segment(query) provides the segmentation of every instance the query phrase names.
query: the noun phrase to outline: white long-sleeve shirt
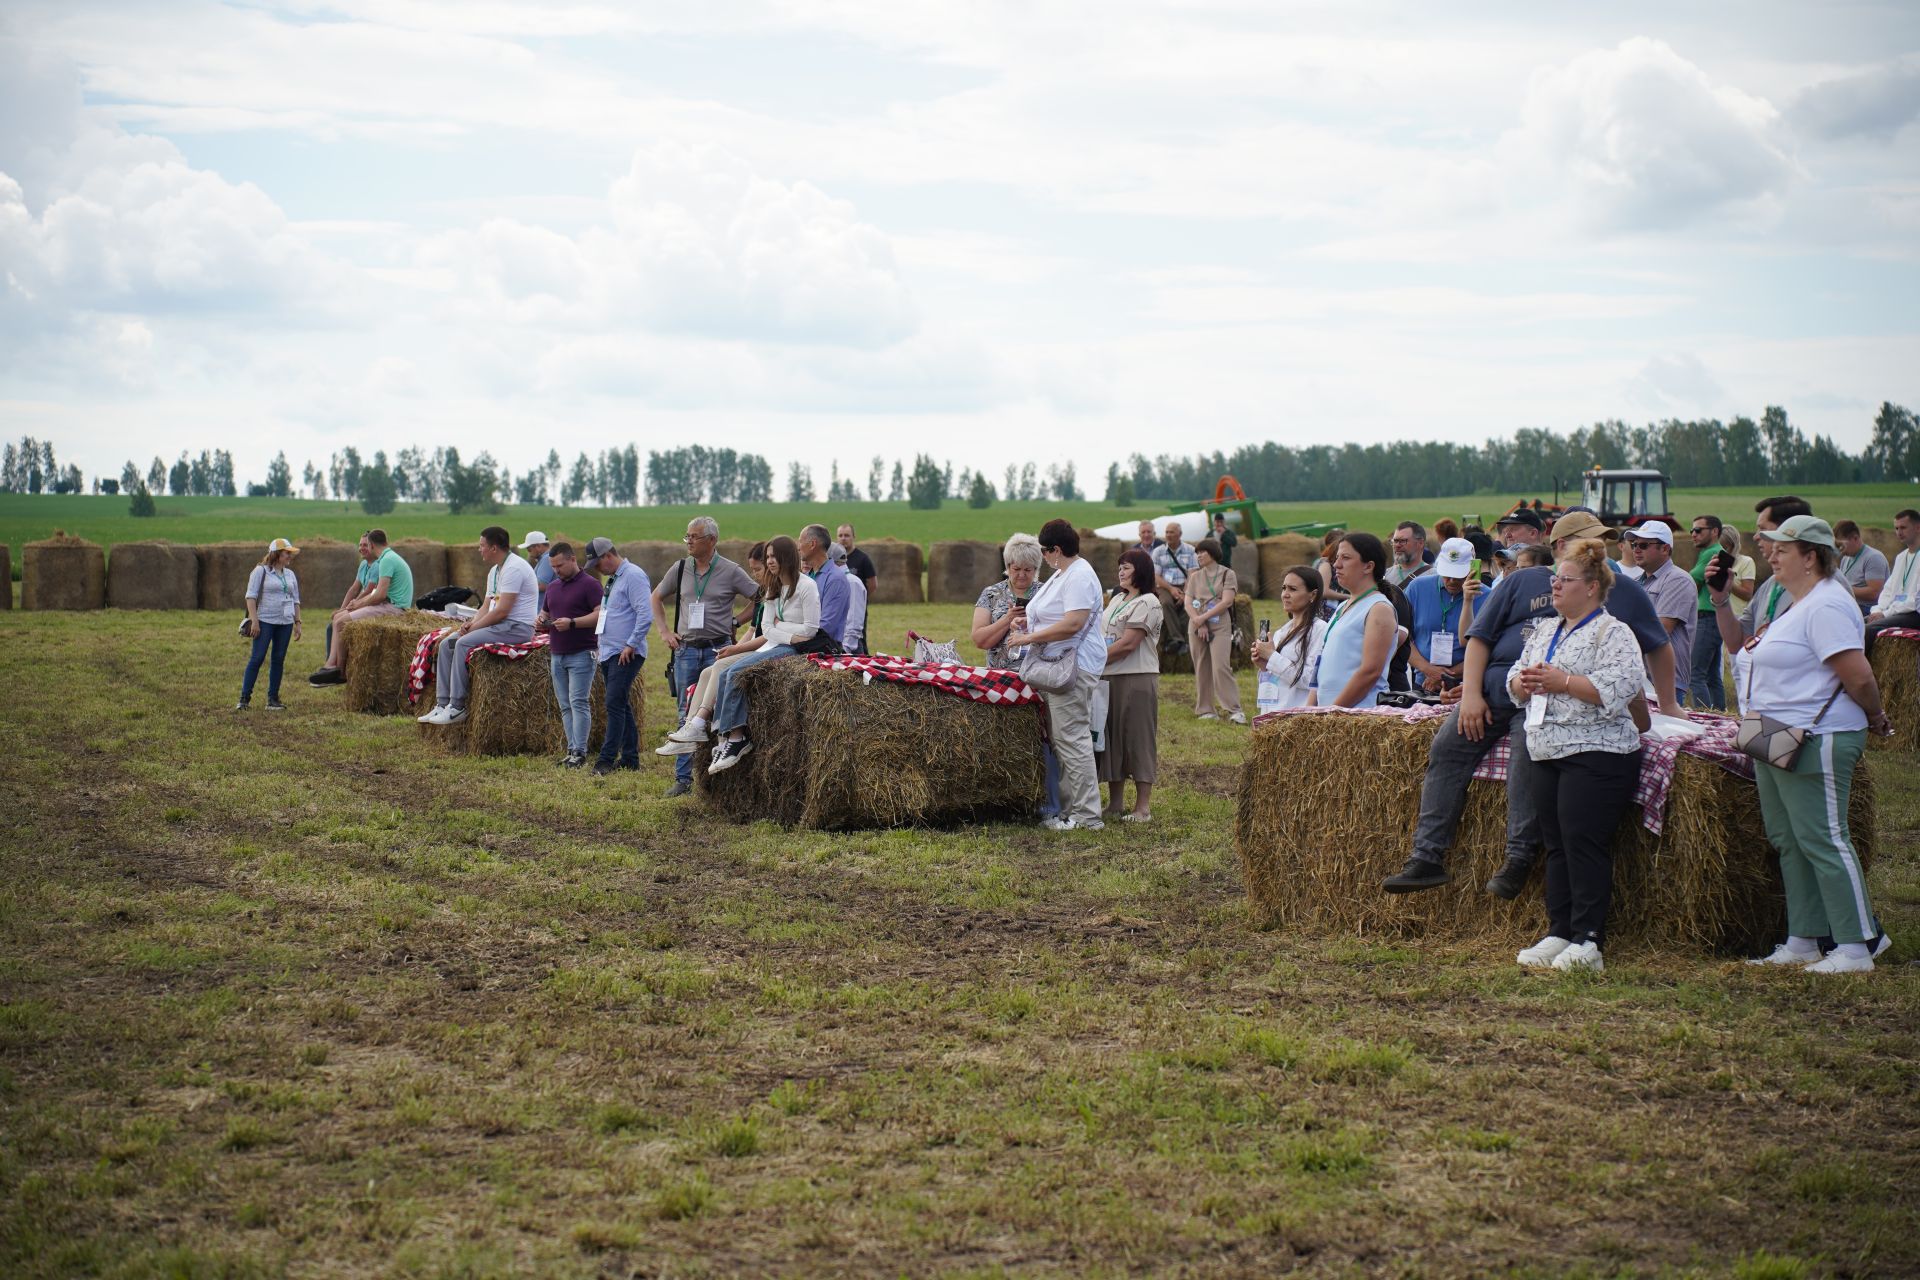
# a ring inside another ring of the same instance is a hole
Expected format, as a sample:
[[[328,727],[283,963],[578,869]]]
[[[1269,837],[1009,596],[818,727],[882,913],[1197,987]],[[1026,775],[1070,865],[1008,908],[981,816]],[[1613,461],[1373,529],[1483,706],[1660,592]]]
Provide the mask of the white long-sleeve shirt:
[[[818,587],[814,580],[803,575],[790,595],[768,599],[762,615],[763,630],[770,645],[795,645],[811,639],[821,626],[821,603]]]
[[[1893,614],[1920,610],[1920,553],[1912,549],[1902,551],[1895,557],[1873,611],[1884,616]]]

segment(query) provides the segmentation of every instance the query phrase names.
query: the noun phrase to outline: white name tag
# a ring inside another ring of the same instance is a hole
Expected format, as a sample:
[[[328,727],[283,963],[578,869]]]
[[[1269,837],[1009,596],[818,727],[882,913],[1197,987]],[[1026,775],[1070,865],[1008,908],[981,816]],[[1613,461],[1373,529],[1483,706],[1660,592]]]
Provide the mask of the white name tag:
[[[687,605],[683,627],[684,632],[697,632],[703,629],[705,624],[705,606],[703,601],[696,601]]]
[[[1449,631],[1439,631],[1431,634],[1430,641],[1430,660],[1435,664],[1441,666],[1452,666],[1455,661],[1455,635]]]
[[[606,625],[608,613],[607,608],[603,605],[600,610],[597,619],[594,634],[597,636],[603,635]]]
[[[1526,726],[1530,729],[1544,725],[1547,709],[1547,695],[1543,692],[1536,692],[1529,698],[1525,720]]]

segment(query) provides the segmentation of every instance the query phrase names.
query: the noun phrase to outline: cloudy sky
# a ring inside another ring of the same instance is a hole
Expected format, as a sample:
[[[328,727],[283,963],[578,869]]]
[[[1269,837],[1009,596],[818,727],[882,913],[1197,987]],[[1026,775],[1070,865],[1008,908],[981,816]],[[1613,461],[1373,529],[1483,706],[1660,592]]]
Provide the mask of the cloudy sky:
[[[1008,460],[1076,461],[1085,484],[1127,452],[1432,436],[1477,441],[1521,427],[1757,412],[1768,403],[1858,449],[1880,400],[1920,403],[1920,6],[1909,2],[1553,5],[1388,2],[771,0],[665,5],[531,0],[10,0],[0,12],[0,432],[48,436],[92,474],[188,448],[229,447],[248,479],[282,446],[296,468],[347,444],[486,447],[508,466],[634,441],[644,451],[697,440],[812,461],[816,477],[923,450],[999,475]]]

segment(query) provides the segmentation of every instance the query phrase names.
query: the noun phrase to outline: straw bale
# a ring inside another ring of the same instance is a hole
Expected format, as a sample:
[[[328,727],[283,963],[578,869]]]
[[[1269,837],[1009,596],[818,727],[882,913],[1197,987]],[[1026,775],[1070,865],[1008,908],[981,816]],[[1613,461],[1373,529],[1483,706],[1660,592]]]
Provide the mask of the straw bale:
[[[1135,544],[1097,536],[1091,530],[1083,528],[1078,530],[1080,541],[1080,556],[1094,568],[1104,592],[1110,592],[1118,588],[1117,569],[1119,556],[1126,546]]]
[[[646,573],[649,583],[657,585],[667,571],[674,563],[687,555],[687,547],[681,542],[642,540],[618,544],[617,548],[621,556],[639,565]]]
[[[1876,526],[1862,527],[1861,533],[1863,542],[1884,554],[1890,565],[1895,558],[1904,548],[1896,534],[1888,529]]]
[[[448,726],[419,726],[423,740],[450,753],[476,755],[562,755],[567,744],[552,686],[549,654],[543,649],[517,661],[482,652],[471,663],[467,720]],[[588,752],[596,751],[605,736],[604,681],[596,669],[592,696],[593,717],[589,733]],[[645,742],[644,697],[647,682],[644,675],[633,682],[629,700]],[[421,714],[429,705],[423,700]]]
[[[1920,642],[1883,636],[1875,640],[1872,667],[1886,711],[1896,730],[1892,738],[1868,734],[1868,749],[1908,753],[1920,751]]]
[[[1241,590],[1251,596],[1258,596],[1260,589],[1259,551],[1257,543],[1241,537],[1236,542],[1230,556],[1230,567],[1234,570]]]
[[[1190,650],[1177,647],[1176,643],[1185,644],[1188,638],[1186,615],[1169,610],[1164,612],[1163,632],[1160,643],[1160,671],[1164,674],[1192,674],[1194,667]],[[1230,614],[1236,633],[1231,652],[1232,670],[1244,670],[1252,665],[1251,646],[1255,633],[1252,599],[1243,594],[1237,595]]]
[[[411,570],[416,597],[450,583],[448,553],[445,544],[425,539],[403,539],[391,543],[390,547]]]
[[[190,610],[199,608],[199,557],[194,546],[159,540],[113,545],[108,559],[107,606],[116,609]]]
[[[1523,946],[1542,932],[1541,869],[1517,900],[1505,903],[1480,889],[1504,859],[1505,787],[1476,780],[1448,863],[1456,882],[1438,891],[1388,895],[1379,884],[1408,857],[1429,745],[1442,720],[1410,724],[1396,718],[1330,713],[1287,716],[1255,727],[1240,782],[1234,832],[1253,915],[1263,926],[1299,926],[1349,933],[1433,937],[1501,948]],[[1624,817],[1613,843],[1615,874],[1609,932],[1612,943],[1636,949],[1753,951],[1777,940],[1785,921],[1777,860],[1766,842],[1753,784],[1711,762],[1682,754],[1669,794],[1663,836],[1646,833],[1636,806]],[[1851,824],[1864,863],[1873,853],[1873,780],[1864,763],[1854,779]]]
[[[747,565],[748,554],[757,540],[741,539],[722,539],[717,542],[716,548],[717,554],[731,561],[744,569]]]
[[[921,582],[926,560],[918,542],[903,542],[890,538],[861,541],[856,545],[872,559],[876,575],[869,593],[869,604],[922,603],[924,596]]]
[[[475,542],[447,543],[446,550],[447,567],[445,585],[464,587],[473,592],[474,598],[469,603],[477,606],[486,589],[489,567],[482,557]]]
[[[445,617],[410,610],[402,614],[356,620],[345,625],[341,635],[348,707],[356,711],[389,715],[413,709],[407,695],[411,661],[421,635],[450,624]]]
[[[933,543],[928,561],[927,580],[928,603],[973,604],[985,588],[1000,580],[1004,575],[1000,547],[986,542],[970,541],[941,541]]]
[[[1280,534],[1257,541],[1259,570],[1258,581],[1260,598],[1279,600],[1287,570],[1298,565],[1312,566],[1319,558],[1320,542],[1299,534]]]
[[[788,826],[835,830],[938,825],[1031,817],[1045,791],[1039,720],[1034,707],[991,707],[936,690],[828,671],[798,657],[760,664],[741,673],[755,748],[736,767],[714,778],[707,773],[708,751],[694,753],[698,792],[728,818],[742,822],[766,818]]]
[[[13,606],[13,593],[10,548],[4,543],[0,543],[0,610],[11,610]]]
[[[26,544],[23,550],[23,567],[21,607],[26,610],[95,610],[103,607],[105,599],[105,557],[101,547],[86,540],[66,535],[62,529],[48,539]]]

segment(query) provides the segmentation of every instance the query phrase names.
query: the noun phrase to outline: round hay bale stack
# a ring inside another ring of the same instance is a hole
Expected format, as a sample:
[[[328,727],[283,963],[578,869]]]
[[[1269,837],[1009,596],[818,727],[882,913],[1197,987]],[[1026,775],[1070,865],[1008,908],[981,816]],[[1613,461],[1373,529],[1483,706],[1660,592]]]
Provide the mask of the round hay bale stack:
[[[21,607],[26,610],[96,610],[104,607],[106,580],[104,551],[97,545],[59,530],[50,539],[26,544],[23,550],[23,567]]]
[[[1160,669],[1163,674],[1191,674],[1194,668],[1190,649],[1183,647],[1188,640],[1185,616],[1164,611],[1164,623],[1160,646]],[[1247,595],[1239,594],[1230,612],[1235,635],[1231,651],[1231,666],[1233,670],[1245,670],[1252,666],[1251,647],[1255,634],[1253,602]]]
[[[1003,578],[1002,548],[986,542],[968,541],[940,541],[933,544],[928,560],[927,581],[927,599],[929,603],[974,604],[982,590]]]
[[[876,679],[867,685],[855,672],[830,672],[798,657],[759,664],[740,673],[755,748],[737,766],[715,778],[708,773],[709,752],[694,752],[695,783],[701,795],[726,817],[741,823],[770,818],[785,825],[831,830],[943,825],[1031,817],[1045,791],[1038,712],[1031,706],[990,706],[937,690]]]
[[[1504,861],[1506,792],[1504,784],[1475,779],[1448,864],[1458,884],[1443,892],[1391,896],[1379,883],[1403,863],[1411,844],[1428,749],[1442,717],[1412,723],[1397,715],[1317,710],[1272,716],[1255,725],[1238,791],[1234,835],[1253,914],[1264,926],[1295,925],[1348,934],[1440,937],[1495,948],[1522,944],[1538,934],[1541,868],[1529,889],[1509,903],[1476,890]],[[1608,927],[1611,944],[1670,951],[1765,949],[1784,927],[1784,902],[1774,858],[1765,838],[1753,783],[1701,757],[1683,754],[1677,759],[1661,836],[1646,831],[1637,805],[1624,817],[1613,841],[1614,892]],[[1874,793],[1865,762],[1856,774],[1849,820],[1863,864],[1874,855]],[[1316,769],[1312,761],[1364,759],[1370,767],[1359,772]]]
[[[1319,543],[1314,539],[1298,534],[1280,534],[1257,541],[1259,598],[1279,600],[1287,569],[1302,564],[1312,566],[1319,557]]]
[[[1121,540],[1099,537],[1088,529],[1080,529],[1080,556],[1093,567],[1104,591],[1109,593],[1117,588],[1117,571],[1118,559],[1125,545]]]
[[[873,563],[876,575],[869,594],[869,604],[923,603],[922,575],[926,566],[923,550],[918,542],[903,542],[889,537],[858,542],[857,546],[869,556]]]
[[[108,558],[107,606],[116,609],[169,610],[199,608],[199,558],[195,547],[158,540],[113,545]]]
[[[411,710],[414,705],[408,698],[411,662],[421,635],[448,625],[448,619],[411,610],[403,614],[359,620],[347,623],[341,635],[348,707],[352,710],[374,714],[389,715]]]
[[[449,583],[447,549],[444,544],[426,539],[404,539],[391,543],[390,547],[407,565],[412,572],[415,598]]]
[[[10,549],[6,544],[0,542],[0,610],[11,610],[14,606],[12,573]]]
[[[676,541],[639,540],[618,544],[617,548],[621,556],[639,565],[645,572],[650,584],[658,584],[667,570],[678,560],[686,556],[687,550],[683,543]]]
[[[1886,712],[1894,724],[1895,734],[1891,737],[1868,734],[1867,743],[1870,750],[1912,753],[1920,750],[1920,641],[1882,635],[1875,640],[1872,666]]]
[[[467,720],[451,726],[419,726],[424,741],[451,753],[477,755],[561,755],[566,747],[565,734],[552,688],[550,657],[543,648],[517,660],[481,652],[471,662]],[[593,694],[593,720],[587,749],[595,752],[605,735],[605,700],[603,679],[596,670]],[[643,677],[634,680],[629,700],[645,743],[644,697],[647,680]]]
[[[446,568],[445,584],[467,588],[475,597],[467,603],[477,606],[485,592],[489,570],[477,547],[476,542],[452,543],[445,546]]]

